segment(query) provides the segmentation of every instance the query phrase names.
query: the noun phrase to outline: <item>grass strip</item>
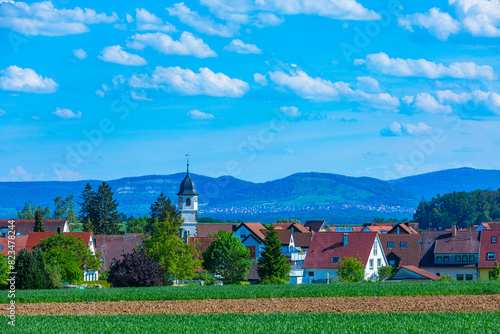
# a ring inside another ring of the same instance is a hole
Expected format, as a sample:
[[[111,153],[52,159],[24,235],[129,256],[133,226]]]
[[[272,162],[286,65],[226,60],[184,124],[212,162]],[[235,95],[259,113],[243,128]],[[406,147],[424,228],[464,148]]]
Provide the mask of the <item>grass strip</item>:
[[[395,313],[389,314],[375,313],[361,314],[305,313],[293,314],[282,313],[276,314],[251,314],[247,315],[233,314],[199,315],[120,315],[98,316],[18,316],[15,328],[7,324],[9,319],[5,316],[0,317],[0,328],[2,333],[156,333],[266,333],[356,333],[433,333],[437,332],[448,333],[500,333],[500,312],[485,312],[483,313],[415,313],[411,314]]]
[[[196,286],[174,287],[169,286],[141,288],[120,288],[76,290],[71,289],[47,290],[17,290],[15,300],[18,303],[110,301],[169,300],[233,299],[273,298],[324,297],[384,296],[442,295],[467,295],[500,294],[500,281],[456,281],[448,282],[444,281],[428,282],[393,282],[324,284],[284,285],[253,285],[231,286]],[[8,294],[6,290],[0,297],[0,303],[9,303]]]

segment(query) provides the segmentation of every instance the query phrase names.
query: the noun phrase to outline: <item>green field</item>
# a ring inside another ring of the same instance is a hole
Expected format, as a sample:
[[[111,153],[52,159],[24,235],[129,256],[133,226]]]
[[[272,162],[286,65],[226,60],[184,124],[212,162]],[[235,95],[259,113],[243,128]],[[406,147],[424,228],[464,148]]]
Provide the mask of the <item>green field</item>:
[[[500,281],[454,281],[450,282],[438,281],[436,282],[397,282],[321,284],[287,285],[253,285],[231,286],[196,286],[174,287],[128,288],[93,289],[77,290],[17,290],[15,299],[17,303],[66,302],[115,301],[162,300],[228,299],[270,298],[292,297],[338,297],[361,296],[379,296],[436,295],[462,295],[500,294]],[[0,299],[0,303],[9,303],[6,292]]]
[[[422,313],[404,314],[400,313],[384,314],[334,314],[330,313],[300,314],[252,314],[248,315],[230,314],[208,315],[128,315],[106,316],[18,316],[15,329],[7,324],[8,318],[4,316],[0,317],[1,324],[0,328],[2,333],[158,333],[298,333],[434,333],[500,333],[500,312],[487,312],[485,313]]]

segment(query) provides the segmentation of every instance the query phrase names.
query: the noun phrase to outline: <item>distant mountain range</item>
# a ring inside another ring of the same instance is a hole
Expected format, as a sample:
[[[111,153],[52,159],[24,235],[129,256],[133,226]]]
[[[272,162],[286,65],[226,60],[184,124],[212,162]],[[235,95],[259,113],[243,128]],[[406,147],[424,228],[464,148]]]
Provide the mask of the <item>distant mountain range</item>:
[[[227,176],[215,178],[195,174],[191,174],[199,194],[200,216],[210,216],[216,218],[252,220],[264,221],[273,217],[298,217],[322,219],[344,216],[343,223],[350,220],[344,217],[362,217],[366,219],[375,216],[411,217],[411,210],[415,209],[422,197],[428,200],[436,195],[454,191],[470,191],[476,189],[500,189],[500,171],[461,168],[447,170],[387,181],[366,177],[353,177],[324,173],[299,173],[280,179],[263,183],[254,183]],[[65,197],[73,194],[77,203],[82,190],[88,182],[95,188],[103,181],[90,180],[86,181],[0,182],[0,217],[7,218],[16,217],[16,209],[21,209],[26,201],[31,200],[37,205],[53,207],[53,199],[58,196]],[[107,181],[115,193],[120,211],[128,215],[140,216],[148,214],[150,205],[162,191],[175,203],[178,190],[185,173],[178,173],[164,176],[155,175],[125,178]]]

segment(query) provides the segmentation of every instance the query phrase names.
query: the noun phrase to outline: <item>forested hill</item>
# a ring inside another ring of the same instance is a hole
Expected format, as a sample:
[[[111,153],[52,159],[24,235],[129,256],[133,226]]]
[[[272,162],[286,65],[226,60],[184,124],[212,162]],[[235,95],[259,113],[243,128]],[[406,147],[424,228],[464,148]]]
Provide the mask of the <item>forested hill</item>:
[[[436,195],[454,191],[468,191],[476,189],[500,189],[500,171],[463,168],[414,176],[386,182],[374,178],[362,177],[353,177],[324,173],[298,173],[284,178],[263,183],[253,183],[226,176],[215,178],[195,174],[191,174],[200,197],[200,209],[240,207],[273,206],[285,208],[315,206],[335,207],[339,210],[340,204],[350,204],[349,209],[367,210],[373,213],[353,213],[348,215],[377,215],[378,208],[365,206],[398,206],[416,209],[422,197],[429,199]],[[0,182],[0,218],[15,217],[16,211],[21,209],[27,201],[31,200],[36,205],[48,206],[52,208],[55,197],[75,196],[75,202],[79,202],[79,196],[88,182],[96,189],[102,181],[91,180],[85,181],[59,182],[55,181],[39,182]],[[108,181],[120,206],[118,211],[135,216],[147,214],[151,203],[155,201],[160,192],[165,193],[175,203],[180,184],[186,173],[178,173],[169,175],[155,175],[125,178]],[[311,216],[321,216],[325,212],[314,212]]]
[[[442,195],[456,191],[464,191],[469,192],[475,190],[498,190],[500,187],[500,170],[484,170],[469,168],[458,168],[428,173],[389,181],[390,183],[405,189],[428,200],[430,200],[438,194]]]

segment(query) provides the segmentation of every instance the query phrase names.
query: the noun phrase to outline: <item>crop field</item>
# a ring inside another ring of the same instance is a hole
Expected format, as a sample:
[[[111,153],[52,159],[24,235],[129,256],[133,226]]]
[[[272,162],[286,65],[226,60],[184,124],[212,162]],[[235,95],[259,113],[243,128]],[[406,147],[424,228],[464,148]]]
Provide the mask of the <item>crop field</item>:
[[[252,314],[248,315],[230,314],[202,315],[134,315],[110,316],[18,316],[16,328],[6,325],[7,317],[0,317],[1,333],[87,333],[91,332],[104,333],[267,333],[396,333],[431,333],[435,332],[450,333],[500,333],[500,312],[485,312],[483,313],[398,313],[386,314],[380,313],[358,314],[304,313]]]
[[[16,303],[23,303],[76,302],[109,301],[140,301],[173,300],[229,299],[279,298],[322,297],[388,296],[441,295],[479,295],[500,294],[500,281],[457,281],[447,282],[399,282],[365,283],[319,284],[289,285],[278,286],[274,285],[213,286],[160,287],[142,288],[118,288],[74,290],[19,290],[16,294]],[[7,293],[1,295],[0,304],[8,303]]]

